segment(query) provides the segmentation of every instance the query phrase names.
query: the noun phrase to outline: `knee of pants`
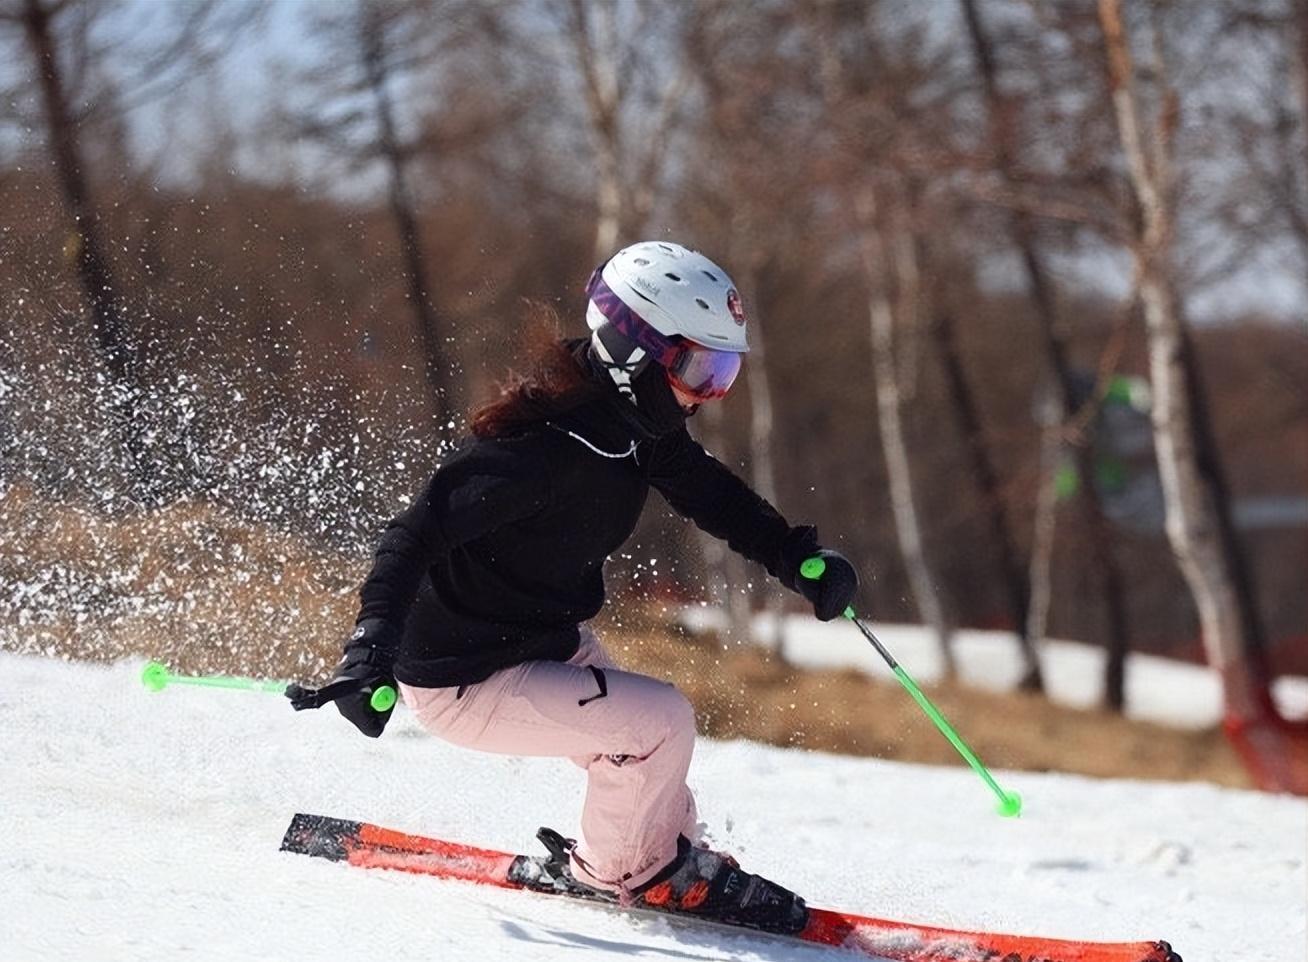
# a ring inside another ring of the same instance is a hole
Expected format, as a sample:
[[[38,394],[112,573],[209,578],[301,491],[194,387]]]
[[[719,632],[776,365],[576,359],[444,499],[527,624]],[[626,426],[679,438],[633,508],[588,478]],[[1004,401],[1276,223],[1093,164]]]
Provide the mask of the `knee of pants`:
[[[684,694],[669,684],[650,707],[651,735],[657,739],[650,747],[650,751],[664,744],[682,745],[693,743],[696,733],[696,722],[694,708]]]

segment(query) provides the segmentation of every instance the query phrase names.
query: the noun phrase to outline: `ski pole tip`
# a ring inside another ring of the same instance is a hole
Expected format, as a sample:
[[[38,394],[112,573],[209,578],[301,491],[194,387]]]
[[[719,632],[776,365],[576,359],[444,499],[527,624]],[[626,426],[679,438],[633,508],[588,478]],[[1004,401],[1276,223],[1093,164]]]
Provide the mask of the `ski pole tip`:
[[[1003,800],[1000,803],[997,810],[1002,817],[1011,818],[1020,816],[1022,809],[1022,800],[1019,794],[1014,791],[1005,791]]]
[[[144,668],[141,675],[142,684],[150,691],[161,691],[168,683],[170,675],[167,669],[161,662],[151,661]]]

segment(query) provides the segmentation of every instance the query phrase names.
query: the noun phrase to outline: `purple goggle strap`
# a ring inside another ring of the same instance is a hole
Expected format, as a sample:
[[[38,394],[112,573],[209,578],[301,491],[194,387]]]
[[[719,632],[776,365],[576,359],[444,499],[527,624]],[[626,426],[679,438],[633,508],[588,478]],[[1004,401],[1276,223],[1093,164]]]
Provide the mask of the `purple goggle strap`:
[[[596,269],[586,286],[586,293],[604,317],[622,334],[643,349],[651,358],[664,367],[670,366],[684,347],[682,343],[657,331],[621,300],[618,296],[601,278],[602,267]]]

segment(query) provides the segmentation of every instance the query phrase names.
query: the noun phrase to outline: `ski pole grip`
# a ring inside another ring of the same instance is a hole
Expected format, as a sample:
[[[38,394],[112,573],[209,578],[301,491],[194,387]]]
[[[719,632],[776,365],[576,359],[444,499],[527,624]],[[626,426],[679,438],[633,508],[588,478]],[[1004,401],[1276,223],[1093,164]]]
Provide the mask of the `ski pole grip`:
[[[809,580],[818,580],[823,576],[826,567],[826,563],[824,559],[818,556],[813,556],[803,561],[800,566],[800,572],[801,576]]]
[[[809,580],[820,580],[824,573],[826,568],[826,561],[819,556],[813,556],[802,562],[799,569],[802,577]],[[849,605],[842,614],[845,618],[854,619],[856,614],[853,608]]]
[[[397,701],[397,694],[395,688],[389,685],[383,685],[372,692],[369,703],[372,710],[378,713],[383,713],[394,707]]]

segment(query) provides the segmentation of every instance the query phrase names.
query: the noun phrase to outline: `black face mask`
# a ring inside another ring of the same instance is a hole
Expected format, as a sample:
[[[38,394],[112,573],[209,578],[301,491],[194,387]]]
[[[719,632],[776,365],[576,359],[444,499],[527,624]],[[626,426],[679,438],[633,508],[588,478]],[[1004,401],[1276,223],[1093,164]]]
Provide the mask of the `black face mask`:
[[[688,415],[678,402],[669,384],[664,369],[656,363],[648,360],[630,382],[635,403],[618,391],[603,362],[592,349],[587,349],[587,360],[591,375],[612,389],[615,409],[638,437],[653,438],[664,436],[682,428]]]
[[[654,434],[660,436],[680,429],[684,424],[687,414],[675,397],[663,368],[655,363],[650,363],[632,382],[638,412],[647,419]]]

